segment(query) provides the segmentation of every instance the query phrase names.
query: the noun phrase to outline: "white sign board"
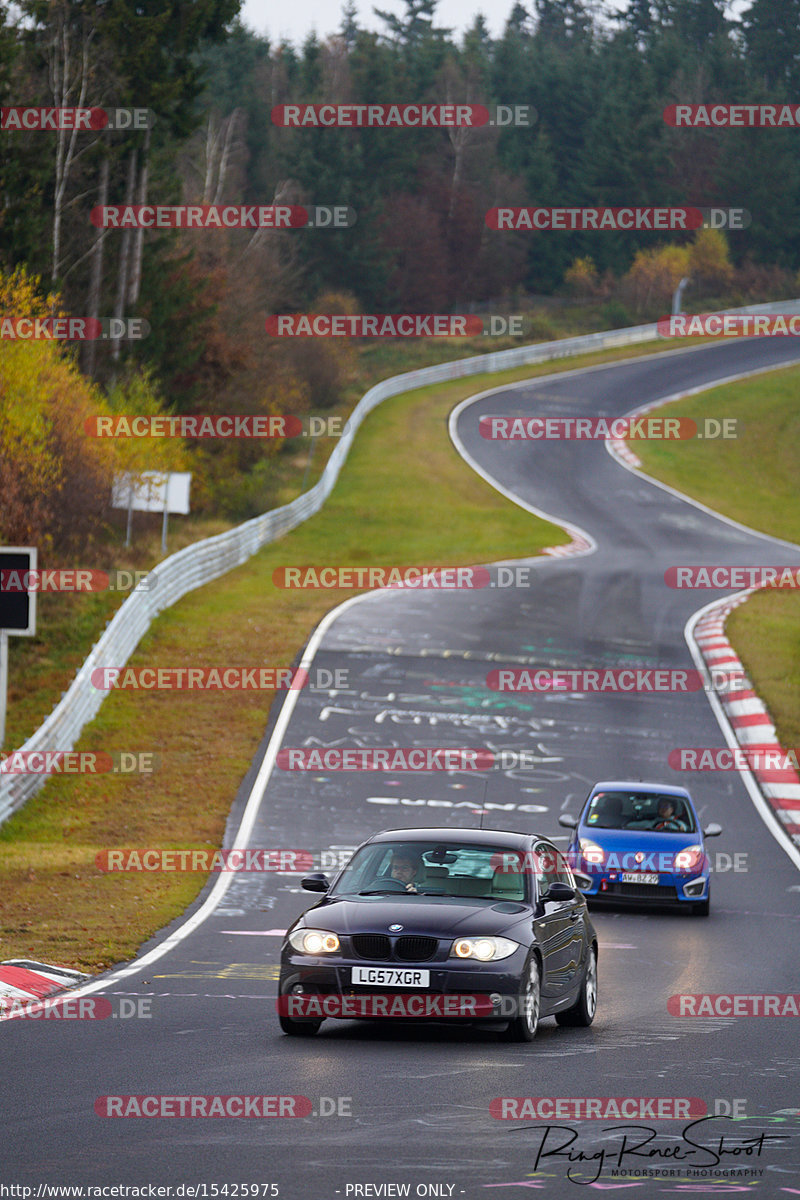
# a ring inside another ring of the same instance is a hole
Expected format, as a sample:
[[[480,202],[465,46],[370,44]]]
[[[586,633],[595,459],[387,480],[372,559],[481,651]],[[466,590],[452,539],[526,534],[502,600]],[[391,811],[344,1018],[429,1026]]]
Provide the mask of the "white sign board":
[[[112,489],[112,507],[138,511],[186,514],[190,513],[189,496],[191,472],[171,472],[145,471],[136,476],[126,472],[115,476]]]

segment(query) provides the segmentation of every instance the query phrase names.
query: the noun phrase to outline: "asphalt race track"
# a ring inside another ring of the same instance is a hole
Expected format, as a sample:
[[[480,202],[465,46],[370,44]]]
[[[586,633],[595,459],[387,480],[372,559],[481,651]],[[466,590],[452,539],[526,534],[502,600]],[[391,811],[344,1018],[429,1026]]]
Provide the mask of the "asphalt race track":
[[[528,586],[446,591],[391,591],[350,602],[311,640],[315,665],[348,671],[347,689],[294,694],[272,718],[256,760],[233,805],[226,844],[246,844],[236,835],[247,804],[248,846],[309,849],[329,862],[374,830],[395,826],[477,823],[484,802],[486,826],[537,831],[567,841],[557,815],[576,811],[595,779],[626,776],[689,784],[705,824],[718,820],[725,832],[707,848],[743,866],[714,873],[710,918],[623,911],[594,912],[600,943],[600,1000],[591,1029],[561,1029],[548,1019],[531,1045],[513,1046],[478,1030],[327,1022],[314,1040],[283,1037],[273,1009],[281,931],[315,898],[300,890],[298,874],[240,873],[211,881],[193,912],[205,917],[187,930],[185,917],[150,942],[135,965],[101,980],[103,996],[151,1001],[151,1019],[9,1021],[0,1030],[4,1175],[21,1183],[128,1184],[207,1184],[275,1184],[284,1200],[409,1194],[511,1200],[532,1194],[578,1195],[566,1172],[647,1198],[713,1188],[769,1198],[800,1188],[800,1052],[796,1017],[676,1017],[667,1012],[668,997],[685,993],[773,994],[797,991],[800,872],[756,809],[737,771],[680,774],[666,764],[673,747],[726,745],[704,691],[648,695],[495,693],[485,685],[488,672],[502,666],[694,668],[683,630],[692,613],[725,593],[670,589],[662,577],[671,564],[800,564],[800,551],[729,524],[623,469],[599,442],[494,442],[479,436],[480,414],[619,415],[658,397],[799,357],[792,339],[764,338],[694,349],[505,388],[461,409],[456,431],[468,455],[521,501],[581,528],[598,546],[586,556],[530,560]],[[532,769],[468,773],[309,773],[272,767],[279,736],[284,747],[481,746],[536,755]],[[492,1099],[502,1097],[697,1097],[718,1117],[689,1134],[718,1153],[692,1152],[681,1120],[638,1120],[626,1146],[653,1141],[620,1163],[635,1174],[616,1178],[625,1122],[560,1120],[548,1134],[541,1120],[497,1120],[489,1113]],[[309,1096],[317,1115],[294,1119],[112,1119],[95,1114],[95,1100],[106,1095],[252,1095]],[[585,1162],[537,1153],[564,1145],[572,1128]]]

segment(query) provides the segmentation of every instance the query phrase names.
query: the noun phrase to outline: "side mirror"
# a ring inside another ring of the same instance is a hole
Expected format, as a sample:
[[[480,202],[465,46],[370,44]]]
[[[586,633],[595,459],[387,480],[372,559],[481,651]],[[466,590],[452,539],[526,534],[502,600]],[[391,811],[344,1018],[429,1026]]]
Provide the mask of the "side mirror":
[[[710,823],[707,827],[703,829],[703,835],[706,837],[712,837],[719,836],[723,831],[721,826],[716,823]]]
[[[573,900],[576,896],[576,891],[569,885],[559,882],[554,882],[542,896],[543,901],[563,902]]]
[[[306,890],[313,892],[327,892],[331,885],[327,877],[324,873],[315,873],[304,877],[301,881],[301,887]]]
[[[567,813],[563,813],[559,815],[558,820],[559,825],[566,828],[576,828],[578,824],[578,821],[576,817]]]

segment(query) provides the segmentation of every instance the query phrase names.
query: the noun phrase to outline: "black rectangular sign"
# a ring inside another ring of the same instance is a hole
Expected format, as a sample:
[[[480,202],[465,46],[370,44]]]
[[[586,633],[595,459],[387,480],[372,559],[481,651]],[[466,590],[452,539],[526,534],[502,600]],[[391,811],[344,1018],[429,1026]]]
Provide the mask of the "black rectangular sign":
[[[25,582],[26,574],[37,569],[37,552],[35,548],[27,547],[0,547],[0,629],[12,634],[33,636],[35,632],[36,616],[36,590],[18,590],[21,582]]]

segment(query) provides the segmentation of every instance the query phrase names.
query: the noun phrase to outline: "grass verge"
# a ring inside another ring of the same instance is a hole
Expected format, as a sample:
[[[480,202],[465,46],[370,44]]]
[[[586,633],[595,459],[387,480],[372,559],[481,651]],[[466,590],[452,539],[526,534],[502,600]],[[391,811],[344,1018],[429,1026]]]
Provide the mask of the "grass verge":
[[[632,441],[630,445],[647,473],[749,527],[800,544],[800,501],[797,484],[797,445],[800,438],[800,407],[796,401],[800,384],[800,368],[794,367],[720,387],[668,405],[663,411],[674,417],[735,419],[737,438],[725,441],[697,440],[668,443]],[[800,746],[800,592],[784,590],[762,590],[733,612],[727,621],[727,633],[775,724],[781,745],[787,748]],[[773,565],[783,562],[778,549]]]

